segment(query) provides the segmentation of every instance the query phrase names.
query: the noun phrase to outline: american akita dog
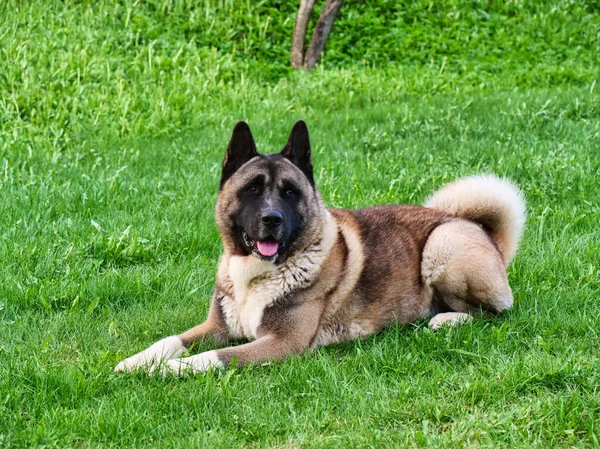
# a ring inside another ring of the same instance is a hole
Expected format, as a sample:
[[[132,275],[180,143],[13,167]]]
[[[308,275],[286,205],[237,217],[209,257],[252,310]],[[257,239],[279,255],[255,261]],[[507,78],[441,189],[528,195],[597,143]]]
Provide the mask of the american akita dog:
[[[266,155],[258,154],[249,126],[243,121],[236,125],[225,156],[216,207],[216,222],[221,234],[224,251],[219,263],[214,292],[207,321],[181,334],[160,340],[145,350],[120,362],[115,369],[116,373],[141,368],[177,373],[206,371],[209,367],[225,367],[234,361],[241,365],[279,359],[324,345],[367,336],[393,323],[405,323],[429,317],[431,329],[464,321],[474,313],[497,313],[512,307],[513,299],[505,270],[516,252],[525,221],[525,205],[522,194],[511,182],[490,175],[468,177],[445,186],[426,201],[425,206],[399,205],[376,206],[360,210],[326,209],[315,186],[308,130],[304,121],[294,124],[287,144],[280,153]],[[221,344],[231,340],[251,340],[247,343],[180,358],[192,343],[209,337]]]

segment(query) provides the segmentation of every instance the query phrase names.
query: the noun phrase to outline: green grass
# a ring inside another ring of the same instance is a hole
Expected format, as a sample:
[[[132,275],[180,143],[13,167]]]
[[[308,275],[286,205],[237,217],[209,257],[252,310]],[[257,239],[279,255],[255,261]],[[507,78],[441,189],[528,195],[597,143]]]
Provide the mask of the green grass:
[[[600,232],[600,102],[598,81],[600,25],[597,2],[425,2],[348,1],[334,29],[324,63],[315,73],[291,73],[287,67],[290,33],[297,2],[243,2],[225,1],[187,2],[7,2],[0,7],[0,387],[0,447],[94,447],[598,447],[600,443]],[[240,119],[249,120],[261,152],[279,151],[295,119],[306,119],[311,132],[317,183],[328,206],[350,207],[392,202],[421,203],[432,190],[461,175],[490,171],[514,179],[526,193],[529,217],[521,250],[509,271],[516,307],[503,316],[433,333],[422,323],[389,330],[365,340],[327,348],[282,362],[207,374],[184,380],[112,375],[115,363],[161,338],[200,323],[206,314],[221,244],[212,218],[220,165],[233,124]]]

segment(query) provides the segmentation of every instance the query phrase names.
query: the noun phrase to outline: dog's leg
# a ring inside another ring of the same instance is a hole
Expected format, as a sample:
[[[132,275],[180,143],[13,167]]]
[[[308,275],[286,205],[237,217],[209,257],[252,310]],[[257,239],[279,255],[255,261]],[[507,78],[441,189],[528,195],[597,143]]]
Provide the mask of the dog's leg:
[[[514,303],[506,272],[506,268],[500,253],[484,230],[472,223],[457,221],[442,225],[435,229],[430,236],[423,252],[422,273],[425,284],[435,292],[433,309],[435,312],[435,301],[441,310],[449,310],[453,313],[435,315],[429,327],[436,328],[448,321],[462,321],[468,313],[496,314],[510,308]]]
[[[141,367],[151,367],[160,364],[162,361],[181,356],[187,352],[186,348],[179,337],[173,335],[160,340],[150,346],[146,349],[118,363],[114,369],[114,373],[129,372]]]
[[[204,352],[190,357],[175,359],[167,361],[162,370],[163,373],[170,372],[180,375],[186,373],[195,373],[207,371],[211,367],[218,368],[222,368],[227,366],[234,361],[241,366],[249,363],[258,364],[272,360],[280,360],[293,353],[301,353],[308,345],[300,350],[294,350],[294,345],[287,341],[281,339],[274,335],[268,335],[262,337],[255,341],[238,346]]]
[[[192,343],[208,337],[222,337],[227,335],[227,329],[225,323],[221,314],[219,302],[223,295],[216,290],[213,299],[207,320],[203,323],[190,329],[182,334],[170,336],[160,340],[143,351],[128,358],[118,363],[114,369],[116,373],[133,371],[139,368],[144,368],[152,370],[165,361],[179,357],[187,353],[187,349]]]
[[[444,326],[453,326],[464,323],[471,319],[471,315],[466,313],[456,312],[448,312],[444,313],[440,313],[434,316],[429,322],[429,327],[433,330],[437,330]]]
[[[186,358],[170,360],[161,368],[163,374],[169,372],[180,375],[189,372],[195,373],[205,371],[211,367],[219,368],[228,366],[233,362],[240,366],[252,363],[257,364],[273,360],[280,360],[291,354],[300,354],[308,348],[317,330],[324,304],[320,301],[311,301],[298,304],[294,306],[284,302],[265,310],[259,331],[259,338],[255,341],[245,344],[206,352]]]
[[[115,373],[124,372],[130,372],[142,366],[151,370],[163,362],[171,359],[175,359],[188,352],[187,347],[193,342],[216,334],[222,329],[214,325],[212,319],[207,321],[179,335],[170,336],[158,341],[143,351],[128,358],[120,362],[114,369]]]

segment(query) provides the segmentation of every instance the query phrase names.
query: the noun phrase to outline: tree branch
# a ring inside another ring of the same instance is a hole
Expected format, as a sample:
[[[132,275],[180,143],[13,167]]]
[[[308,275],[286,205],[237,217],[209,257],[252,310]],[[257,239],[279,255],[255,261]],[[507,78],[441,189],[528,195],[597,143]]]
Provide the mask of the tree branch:
[[[310,44],[306,53],[304,63],[308,70],[312,69],[319,61],[336,17],[342,5],[343,0],[327,0],[322,12],[319,18]]]
[[[315,0],[301,0],[293,35],[291,50],[291,64],[293,68],[298,69],[303,68],[304,56],[304,45],[308,23],[314,7]]]

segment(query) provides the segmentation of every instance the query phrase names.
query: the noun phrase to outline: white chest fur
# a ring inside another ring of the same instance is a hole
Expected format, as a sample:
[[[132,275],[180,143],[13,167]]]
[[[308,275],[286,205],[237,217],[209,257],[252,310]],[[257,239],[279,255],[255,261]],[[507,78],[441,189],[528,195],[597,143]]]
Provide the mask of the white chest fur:
[[[270,262],[260,260],[252,256],[232,256],[229,261],[228,273],[233,285],[234,298],[227,298],[223,301],[222,305],[228,326],[234,337],[256,338],[256,332],[261,322],[264,309],[277,298],[277,291],[273,288],[265,288],[265,286],[274,287],[271,282],[261,282],[261,278],[267,278],[276,271],[276,266]]]

